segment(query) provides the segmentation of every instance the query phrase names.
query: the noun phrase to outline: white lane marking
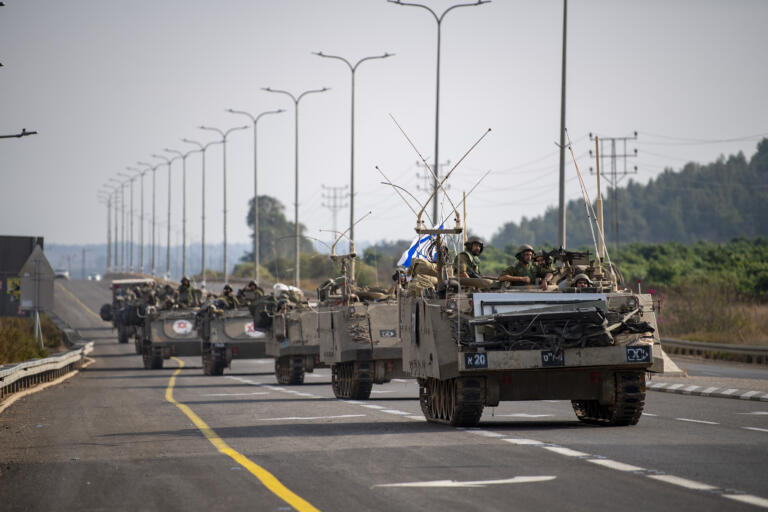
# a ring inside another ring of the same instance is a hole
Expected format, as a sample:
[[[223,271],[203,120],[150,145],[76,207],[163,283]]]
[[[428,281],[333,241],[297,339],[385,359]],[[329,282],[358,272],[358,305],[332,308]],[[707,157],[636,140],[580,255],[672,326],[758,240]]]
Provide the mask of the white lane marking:
[[[639,471],[645,471],[645,469],[640,467],[627,464],[616,461],[609,459],[588,459],[588,462],[603,466],[612,469],[620,471],[632,472]]]
[[[259,395],[263,395],[270,394],[267,392],[254,392],[250,393],[227,393],[207,394],[203,394],[200,396],[211,397],[235,396],[246,396]]]
[[[755,427],[742,427],[745,429],[755,431],[764,432],[768,432],[768,429],[759,428]]]
[[[397,415],[409,415],[412,413],[397,410],[385,409],[381,409],[380,412]]]
[[[563,447],[557,446],[544,446],[543,448],[558,454],[571,457],[585,457],[589,456],[589,454],[582,452]]]
[[[687,387],[682,391],[689,393],[694,391],[700,388],[702,386],[695,385],[691,385]]]
[[[737,414],[744,415],[768,415],[768,411],[752,411],[754,412],[741,413],[737,413]]]
[[[666,384],[668,383],[654,383],[650,385],[651,390],[652,389],[660,389],[668,385]]]
[[[675,485],[686,488],[696,490],[715,490],[717,487],[672,475],[646,475],[650,478]]]
[[[426,421],[426,418],[423,416],[404,416],[409,419],[422,421]]]
[[[239,377],[232,376],[228,376],[229,379],[245,383],[259,385],[260,383],[255,382],[251,380]]]
[[[717,387],[708,387],[701,392],[702,395],[708,395],[721,388]]]
[[[745,494],[741,495],[727,494],[723,494],[724,497],[734,500],[753,505],[758,506],[765,508],[768,508],[768,500],[757,496]]]
[[[490,431],[482,430],[468,430],[468,432],[474,434],[486,437],[495,438],[501,438],[505,436],[502,434]]]
[[[759,391],[750,391],[746,392],[741,395],[740,396],[741,399],[748,399],[760,393]]]
[[[765,394],[761,396],[761,400],[768,400],[768,394]]]
[[[372,390],[371,393],[374,394],[395,393],[394,392],[396,391],[392,390]]]
[[[556,476],[519,476],[511,478],[499,480],[471,481],[462,482],[453,480],[446,480],[415,482],[410,482],[387,484],[381,484],[375,485],[372,487],[430,487],[434,488],[455,487],[465,487],[479,488],[489,485],[514,484],[521,483],[531,483],[555,480]]]
[[[495,414],[494,417],[513,417],[532,418],[551,417],[555,415],[551,414],[538,414],[518,413],[512,414]]]
[[[684,418],[675,418],[676,420],[681,421],[695,423],[714,425],[719,425],[719,423],[710,421]]]
[[[519,438],[505,438],[501,440],[516,445],[541,445],[544,444],[540,441],[531,439]]]
[[[675,385],[671,385],[666,389],[675,390],[679,389],[684,386],[684,384],[673,384]]]
[[[643,412],[642,415],[645,416],[657,417],[658,415],[650,413]]]
[[[362,405],[363,403],[363,402],[352,400],[341,400],[344,402],[349,404],[358,405]]]
[[[374,409],[385,409],[385,407],[377,405],[371,404],[361,404],[362,408],[363,407]]]
[[[409,382],[408,381],[404,379],[392,379],[392,382],[405,383]]]
[[[275,421],[298,420],[308,420],[336,419],[343,418],[364,417],[364,414],[349,414],[347,415],[321,416],[309,417],[291,417],[269,418],[257,418],[258,420],[263,421]]]
[[[306,377],[313,378],[328,378],[328,375],[314,374],[305,374]]]
[[[727,389],[721,392],[721,394],[725,395],[729,395],[733,394],[739,390],[735,388],[730,388],[732,389]]]
[[[300,392],[295,394],[298,396],[305,397],[319,398],[319,396],[309,393]]]

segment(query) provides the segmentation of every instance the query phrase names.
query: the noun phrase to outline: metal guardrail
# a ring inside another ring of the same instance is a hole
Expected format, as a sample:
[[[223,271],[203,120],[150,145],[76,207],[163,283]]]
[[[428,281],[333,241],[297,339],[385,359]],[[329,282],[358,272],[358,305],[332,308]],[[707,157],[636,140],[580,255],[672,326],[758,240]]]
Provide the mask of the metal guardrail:
[[[74,349],[47,358],[31,360],[11,365],[0,366],[0,400],[9,395],[23,390],[41,383],[52,381],[63,375],[80,368],[85,360],[86,355],[93,351],[93,342],[88,342]]]
[[[662,338],[661,343],[664,351],[670,354],[693,355],[707,358],[761,364],[768,364],[768,346],[752,346],[729,344],[720,344],[682,340],[671,338]]]

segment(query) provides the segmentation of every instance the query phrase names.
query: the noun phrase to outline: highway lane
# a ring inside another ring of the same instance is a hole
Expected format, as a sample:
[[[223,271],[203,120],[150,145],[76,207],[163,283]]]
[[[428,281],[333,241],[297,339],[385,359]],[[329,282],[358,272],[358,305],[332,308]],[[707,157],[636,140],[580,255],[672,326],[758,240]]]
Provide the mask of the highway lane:
[[[291,491],[320,510],[536,510],[549,509],[594,510],[614,505],[630,510],[755,510],[754,506],[736,501],[738,490],[764,499],[768,494],[764,468],[768,458],[768,403],[649,393],[646,414],[635,428],[600,428],[578,423],[567,401],[506,403],[485,412],[480,428],[467,430],[427,424],[421,415],[414,381],[399,381],[375,387],[371,399],[363,402],[334,400],[327,368],[308,375],[304,386],[275,385],[271,360],[235,361],[222,377],[204,377],[197,358],[183,358],[184,366],[171,390],[176,401],[187,405],[230,448],[271,473]],[[0,461],[0,501],[15,510],[49,509],[196,510],[285,510],[287,505],[243,466],[218,451],[186,414],[165,399],[177,361],[170,360],[165,370],[145,371],[130,345],[118,345],[113,337],[96,340],[95,364],[64,384],[21,400],[0,416]],[[94,312],[108,297],[108,290],[66,283]],[[84,328],[98,328],[100,323],[89,314],[82,318]],[[711,485],[713,489],[695,490],[695,483]],[[418,482],[417,487],[390,486]]]
[[[679,356],[673,356],[672,358],[679,367],[687,371],[689,376],[699,376],[729,378],[768,380],[768,369],[764,366],[733,362],[704,360],[696,358]]]

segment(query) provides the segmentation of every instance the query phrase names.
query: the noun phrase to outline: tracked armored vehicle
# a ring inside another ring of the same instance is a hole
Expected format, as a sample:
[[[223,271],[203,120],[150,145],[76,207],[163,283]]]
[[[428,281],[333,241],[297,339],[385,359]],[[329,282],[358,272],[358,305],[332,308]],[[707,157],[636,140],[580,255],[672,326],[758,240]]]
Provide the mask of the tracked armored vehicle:
[[[405,377],[402,367],[402,346],[398,331],[398,313],[397,302],[383,290],[362,289],[351,283],[354,272],[354,250],[347,255],[337,256],[332,248],[332,260],[341,262],[343,277],[327,281],[318,290],[318,327],[320,342],[320,360],[332,368],[332,387],[336,398],[355,399],[369,399],[373,384],[384,384],[392,379]]]
[[[473,426],[479,422],[484,406],[496,406],[500,401],[553,399],[570,401],[579,420],[600,425],[631,425],[637,423],[643,410],[645,395],[645,375],[661,357],[655,317],[655,307],[651,296],[617,290],[612,282],[597,282],[589,289],[564,288],[546,292],[534,289],[502,290],[480,290],[470,287],[462,289],[461,278],[436,289],[434,295],[400,298],[400,313],[404,360],[407,372],[419,379],[421,408],[429,421],[461,426]]]
[[[225,368],[230,368],[232,359],[243,359],[262,358],[266,356],[265,346],[267,338],[272,335],[269,323],[262,326],[263,320],[257,326],[254,320],[254,313],[246,307],[230,310],[221,309],[212,301],[202,306],[196,316],[195,327],[201,340],[201,352],[204,375],[222,375]],[[258,308],[258,304],[253,306]]]
[[[149,369],[162,369],[164,360],[174,356],[200,356],[202,341],[194,328],[196,309],[182,309],[160,310],[151,305],[145,308],[145,314],[141,332],[141,352],[144,368]]]
[[[132,337],[137,338],[143,322],[141,315],[141,304],[139,299],[143,288],[155,288],[155,279],[122,279],[112,281],[110,285],[112,293],[112,302],[104,304],[100,309],[100,317],[105,321],[110,321],[117,330],[119,343],[127,343]]]
[[[265,349],[266,356],[275,358],[275,374],[278,384],[302,384],[306,373],[312,373],[316,367],[322,366],[319,356],[318,314],[303,297],[301,290],[278,283],[274,289],[275,304],[271,313],[268,305],[261,309],[252,309],[255,326],[270,323],[271,337],[266,338]]]

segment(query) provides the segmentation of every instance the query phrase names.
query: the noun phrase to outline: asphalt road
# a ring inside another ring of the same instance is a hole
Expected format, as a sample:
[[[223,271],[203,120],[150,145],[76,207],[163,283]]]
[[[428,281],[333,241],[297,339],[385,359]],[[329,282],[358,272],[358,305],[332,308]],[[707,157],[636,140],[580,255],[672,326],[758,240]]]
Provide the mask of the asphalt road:
[[[478,429],[456,429],[426,423],[420,413],[415,382],[406,380],[375,387],[371,399],[363,402],[334,400],[328,369],[309,374],[303,386],[276,386],[270,360],[236,360],[222,377],[204,377],[197,358],[170,359],[165,370],[144,370],[131,345],[117,345],[114,332],[93,314],[109,297],[105,284],[73,281],[62,283],[78,300],[56,287],[57,313],[96,340],[95,363],[62,384],[20,400],[0,415],[0,502],[2,510],[292,510],[475,510],[751,510],[768,506],[768,403],[648,392],[645,417],[635,427],[603,428],[579,424],[568,401],[510,402],[485,411]]]

